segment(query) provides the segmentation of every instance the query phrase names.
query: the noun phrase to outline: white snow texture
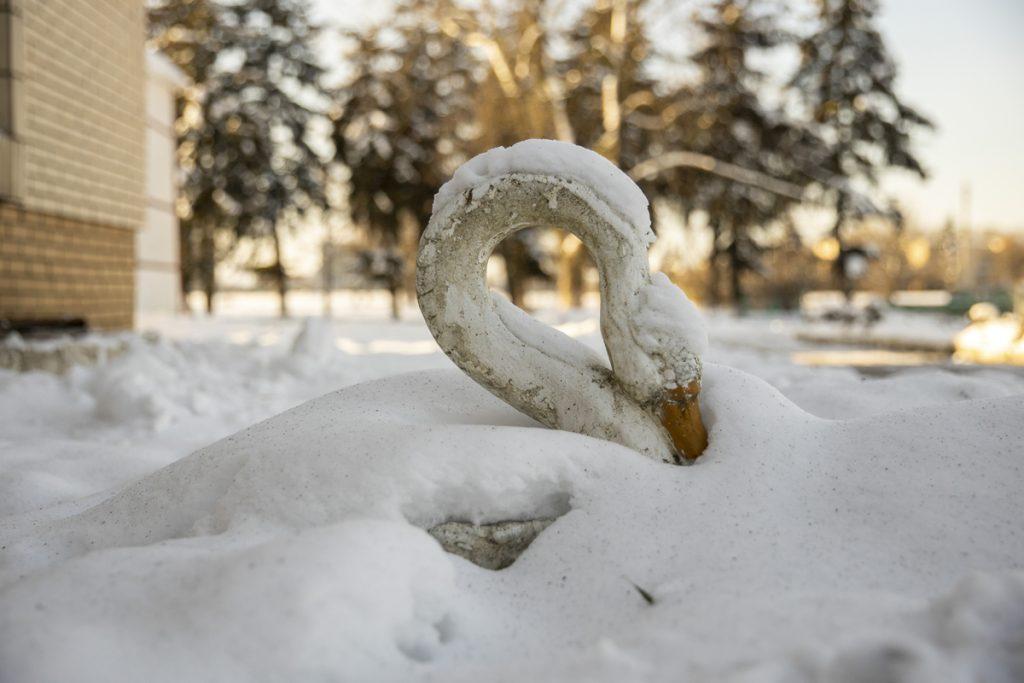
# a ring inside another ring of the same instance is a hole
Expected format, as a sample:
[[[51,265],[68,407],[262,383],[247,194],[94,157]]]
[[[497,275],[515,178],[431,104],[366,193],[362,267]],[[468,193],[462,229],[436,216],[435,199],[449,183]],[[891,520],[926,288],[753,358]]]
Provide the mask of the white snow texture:
[[[654,240],[647,198],[635,183],[607,159],[587,148],[552,140],[531,139],[519,142],[509,147],[497,147],[475,156],[460,167],[440,189],[434,199],[434,213],[439,214],[453,200],[468,190],[482,193],[486,191],[488,181],[514,173],[575,179],[595,192],[613,209],[620,213],[619,218],[640,230],[650,244]]]
[[[720,366],[708,366],[704,394],[712,445],[698,466],[683,468],[655,463],[615,444],[539,428],[454,370],[408,374],[340,390],[241,432],[67,514],[22,515],[4,521],[0,601],[0,668],[2,680],[407,680],[420,677],[447,680],[733,680],[737,681],[1020,680],[1024,577],[1004,571],[1021,565],[1024,503],[1019,495],[1021,398],[975,400],[847,421],[826,421],[804,412],[758,378]],[[494,574],[446,553],[423,530],[445,520],[492,521],[561,514],[512,567]],[[655,596],[649,606],[634,585]]]

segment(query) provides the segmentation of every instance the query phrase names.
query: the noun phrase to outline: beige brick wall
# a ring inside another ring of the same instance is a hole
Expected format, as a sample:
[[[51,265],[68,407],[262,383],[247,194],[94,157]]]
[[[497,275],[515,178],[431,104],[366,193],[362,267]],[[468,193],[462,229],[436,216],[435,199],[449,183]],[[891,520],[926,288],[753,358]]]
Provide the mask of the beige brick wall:
[[[32,212],[9,204],[0,204],[0,318],[15,320],[34,320],[73,317],[85,318],[91,329],[129,329],[133,322],[134,252],[135,236],[133,229],[86,222],[75,219]]]
[[[146,203],[144,0],[0,0],[0,121],[5,129],[0,132],[0,319],[31,320],[81,316],[94,329],[128,328],[132,326],[134,303],[135,231],[142,227]]]
[[[143,0],[15,0],[21,23],[22,61],[20,116],[15,133],[22,147],[24,180],[20,200],[26,209],[46,214],[64,216],[89,222],[136,228],[142,224],[145,201],[145,24]]]

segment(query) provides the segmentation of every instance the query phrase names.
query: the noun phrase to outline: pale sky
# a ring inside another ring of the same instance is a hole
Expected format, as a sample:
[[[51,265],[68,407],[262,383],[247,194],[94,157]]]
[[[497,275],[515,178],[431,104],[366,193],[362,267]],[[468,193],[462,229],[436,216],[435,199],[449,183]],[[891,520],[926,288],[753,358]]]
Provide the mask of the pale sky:
[[[900,90],[908,101],[930,115],[937,125],[937,131],[922,138],[919,148],[932,176],[925,184],[905,181],[889,184],[892,190],[923,225],[936,226],[957,212],[963,183],[971,184],[971,222],[978,227],[998,227],[1024,231],[1024,23],[1024,0],[889,0],[883,3],[882,28],[892,53],[901,67]]]
[[[901,204],[911,223],[924,227],[941,227],[949,217],[958,217],[963,186],[970,185],[970,222],[976,227],[1024,230],[1024,0],[881,0],[880,25],[890,50],[902,70],[897,88],[907,102],[927,114],[937,125],[936,132],[923,134],[917,148],[931,175],[927,182],[897,175],[886,180],[884,189]],[[385,17],[392,0],[313,0],[316,18],[330,25],[356,26]]]

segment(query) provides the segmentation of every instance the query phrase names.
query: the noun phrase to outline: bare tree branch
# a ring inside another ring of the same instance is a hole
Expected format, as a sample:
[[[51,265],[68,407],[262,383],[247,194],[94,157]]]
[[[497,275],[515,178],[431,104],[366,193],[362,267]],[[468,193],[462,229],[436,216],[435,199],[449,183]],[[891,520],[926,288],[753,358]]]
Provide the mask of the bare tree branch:
[[[687,151],[673,151],[642,161],[627,172],[632,180],[643,180],[655,177],[664,171],[676,168],[692,168],[700,170],[764,190],[768,192],[800,201],[805,197],[804,188],[796,184],[774,178],[770,175],[721,161],[705,154]]]

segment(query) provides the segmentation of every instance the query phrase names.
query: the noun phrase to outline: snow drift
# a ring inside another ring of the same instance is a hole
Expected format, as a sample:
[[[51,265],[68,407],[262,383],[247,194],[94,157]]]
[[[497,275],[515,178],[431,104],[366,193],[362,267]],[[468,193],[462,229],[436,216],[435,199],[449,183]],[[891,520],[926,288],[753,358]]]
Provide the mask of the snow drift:
[[[759,378],[713,364],[706,369],[704,397],[712,444],[697,466],[681,468],[655,463],[621,446],[538,427],[454,371],[414,373],[359,385],[326,395],[216,443],[108,495],[74,514],[6,518],[0,533],[0,680],[410,680],[548,680],[921,681],[1020,680],[1024,673],[1019,647],[1024,630],[1024,553],[1021,443],[1024,397],[981,399],[845,421],[823,420],[804,412]],[[558,515],[516,563],[499,573],[485,570],[444,552],[423,529],[451,518],[485,522]]]

